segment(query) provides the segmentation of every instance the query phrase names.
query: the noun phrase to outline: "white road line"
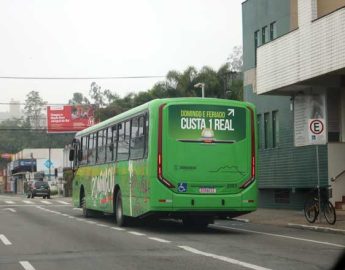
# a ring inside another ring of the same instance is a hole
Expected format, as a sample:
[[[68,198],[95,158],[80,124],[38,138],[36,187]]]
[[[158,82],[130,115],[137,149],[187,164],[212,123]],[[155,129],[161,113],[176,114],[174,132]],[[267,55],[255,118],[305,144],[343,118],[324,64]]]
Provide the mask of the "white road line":
[[[24,203],[29,204],[34,204],[34,202],[27,200],[23,200]]]
[[[117,227],[112,227],[110,228],[118,231],[125,231],[125,229]]]
[[[172,242],[164,239],[153,237],[148,237],[148,239],[156,241],[163,243],[170,243]]]
[[[303,238],[294,237],[290,236],[263,232],[250,230],[237,228],[233,227],[229,227],[220,225],[209,225],[216,228],[241,231],[248,232],[258,234],[271,236],[289,239],[308,242],[319,244],[343,248],[345,248],[345,245],[343,245],[327,242],[319,241]]]
[[[191,247],[185,246],[179,246],[179,248],[181,248],[189,252],[200,255],[213,258],[219,260],[233,264],[241,266],[247,268],[257,270],[269,270],[271,269],[267,268],[252,264],[244,262],[238,260],[223,256],[220,256],[215,254],[203,252],[198,250]]]
[[[4,210],[7,210],[14,213],[16,212],[16,210],[12,208],[4,208]]]
[[[0,234],[0,239],[3,243],[5,245],[12,245],[12,243],[8,240],[6,236],[2,234]]]
[[[6,199],[5,203],[10,204],[14,204],[16,202],[11,201],[7,201]]]
[[[69,205],[70,203],[63,201],[58,200],[56,201],[62,204]]]
[[[94,221],[86,221],[87,223],[92,224],[96,224],[96,222]]]
[[[73,210],[83,211],[82,210],[84,209],[80,208],[73,208]]]
[[[96,225],[100,227],[110,227],[108,225],[97,223]]]
[[[21,261],[18,263],[20,263],[22,267],[26,270],[35,270],[35,268],[27,261]]]
[[[144,236],[145,234],[133,231],[129,231],[128,233],[139,236]]]
[[[47,204],[53,204],[51,202],[43,200],[41,200],[42,203]]]
[[[80,221],[84,221],[84,220],[80,218],[76,218],[76,220]]]

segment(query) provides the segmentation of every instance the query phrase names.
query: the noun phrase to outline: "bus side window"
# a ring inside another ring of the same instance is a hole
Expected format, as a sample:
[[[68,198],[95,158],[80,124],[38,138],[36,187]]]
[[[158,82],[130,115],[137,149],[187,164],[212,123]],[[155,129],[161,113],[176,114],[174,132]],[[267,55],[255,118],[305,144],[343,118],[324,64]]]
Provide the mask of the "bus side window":
[[[113,141],[113,132],[112,127],[109,127],[107,130],[106,148],[106,161],[108,162],[113,160],[113,148],[114,150]]]
[[[134,118],[132,121],[131,132],[131,143],[130,158],[133,159],[138,159],[143,158],[144,152],[144,127],[143,129],[144,123],[144,117],[142,116],[138,118]]]
[[[82,138],[82,152],[83,156],[82,160],[82,164],[87,164],[88,154],[88,146],[89,136],[87,136]]]
[[[99,132],[98,130],[98,135],[97,139],[98,143],[97,146],[97,163],[104,163],[105,161],[105,149],[104,145],[105,140],[104,139],[106,134],[106,130],[100,130]]]
[[[88,164],[94,164],[96,155],[96,138],[97,138],[96,134],[90,134],[89,136],[88,153]]]
[[[112,160],[116,161],[118,157],[117,151],[118,147],[119,130],[121,126],[121,124],[113,126],[112,130],[113,138],[113,155]]]
[[[144,149],[145,147],[144,154],[144,158],[147,158],[148,156],[148,149],[149,143],[148,145],[149,135],[149,116],[146,112],[144,119],[145,126],[144,129],[144,140],[145,144]]]
[[[117,156],[117,160],[128,160],[129,146],[127,142],[126,129],[128,128],[127,125],[128,121],[126,122],[118,125],[119,132],[118,130],[118,143]]]

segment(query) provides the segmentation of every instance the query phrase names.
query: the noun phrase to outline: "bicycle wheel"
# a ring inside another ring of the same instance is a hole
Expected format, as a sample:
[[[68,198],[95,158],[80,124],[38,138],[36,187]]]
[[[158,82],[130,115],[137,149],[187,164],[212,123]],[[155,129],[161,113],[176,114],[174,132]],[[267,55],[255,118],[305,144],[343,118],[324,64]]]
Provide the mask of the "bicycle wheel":
[[[323,212],[327,222],[332,225],[335,224],[336,220],[336,213],[335,209],[331,203],[332,202],[327,201],[324,206]]]
[[[306,220],[310,223],[314,223],[318,215],[318,212],[317,201],[312,197],[305,202],[304,209],[304,213]]]

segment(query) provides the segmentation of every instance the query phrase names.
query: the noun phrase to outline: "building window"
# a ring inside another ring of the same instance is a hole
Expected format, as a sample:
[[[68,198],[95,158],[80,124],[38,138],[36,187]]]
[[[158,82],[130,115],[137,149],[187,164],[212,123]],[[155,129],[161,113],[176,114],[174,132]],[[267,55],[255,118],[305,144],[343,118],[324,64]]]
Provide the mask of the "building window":
[[[258,31],[255,31],[254,35],[255,43],[255,48],[259,47],[261,45],[260,42],[260,30],[256,30]]]
[[[257,48],[261,45],[260,42],[260,30],[256,30],[258,31],[255,31],[254,36],[254,43],[255,49],[254,47],[255,57],[255,65],[256,67],[257,59]]]
[[[257,122],[258,138],[258,148],[261,149],[262,147],[261,134],[262,120],[262,116],[263,115],[259,114],[257,116]]]
[[[262,29],[262,44],[266,44],[264,43],[268,42],[268,27],[266,26],[265,25]]]
[[[265,149],[269,148],[269,113],[265,113],[264,116],[264,147]]]
[[[273,40],[277,38],[277,26],[276,22],[272,22],[270,25],[270,40]]]
[[[272,147],[275,148],[279,143],[279,126],[278,115],[278,111],[273,111],[272,114]]]

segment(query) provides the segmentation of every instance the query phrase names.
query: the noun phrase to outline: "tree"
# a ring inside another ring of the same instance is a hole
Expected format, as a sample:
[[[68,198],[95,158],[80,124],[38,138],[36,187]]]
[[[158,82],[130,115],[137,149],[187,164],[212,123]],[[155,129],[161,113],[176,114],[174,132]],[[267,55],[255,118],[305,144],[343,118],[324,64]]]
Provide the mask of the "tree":
[[[229,67],[230,71],[239,73],[242,72],[243,66],[243,51],[241,46],[234,46],[233,49],[232,53],[230,54],[227,60],[228,60]]]
[[[34,128],[41,128],[45,126],[44,116],[42,113],[47,103],[40,97],[39,92],[35,91],[32,91],[28,93],[26,97],[24,109],[24,114],[25,112],[27,122]]]
[[[103,92],[101,88],[96,82],[92,82],[90,86],[89,94],[90,94],[91,99],[93,99],[93,104],[98,108],[104,107],[105,103],[104,99],[105,99],[104,93]]]
[[[168,72],[166,78],[168,89],[167,89],[169,98],[170,97],[180,97],[184,96],[187,97],[198,96],[198,95],[195,90],[194,86],[197,82],[196,80],[198,73],[195,67],[189,67],[182,73],[176,71],[172,71]]]
[[[73,97],[68,102],[68,104],[86,104],[84,105],[90,104],[90,102],[87,97],[85,97],[82,93],[78,92],[74,92],[76,93],[73,93]]]

